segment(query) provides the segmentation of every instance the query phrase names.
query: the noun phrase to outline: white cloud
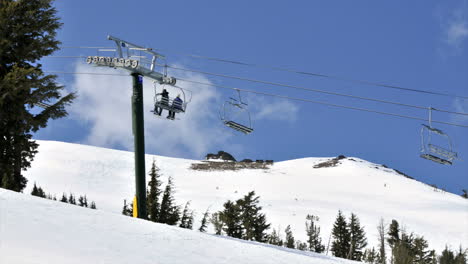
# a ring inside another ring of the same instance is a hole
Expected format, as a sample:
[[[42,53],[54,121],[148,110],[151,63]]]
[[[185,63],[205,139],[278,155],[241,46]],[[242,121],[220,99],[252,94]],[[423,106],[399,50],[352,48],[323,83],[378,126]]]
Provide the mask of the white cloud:
[[[282,99],[268,99],[264,97],[253,97],[250,101],[251,108],[254,112],[253,117],[256,120],[263,120],[284,121],[293,122],[297,120],[297,116],[299,108],[298,105],[293,102]]]
[[[202,85],[196,85],[180,81],[176,84],[185,88],[194,91],[192,102],[188,105],[186,114],[178,114],[179,120],[171,121],[154,117],[150,111],[153,107],[154,86],[151,81],[145,79],[144,84],[145,141],[146,145],[146,151],[163,155],[189,157],[201,157],[209,151],[216,145],[226,143],[230,135],[215,125],[219,123],[218,115],[220,94],[213,87]],[[133,149],[133,142],[131,112],[132,81],[130,77],[95,75],[78,75],[71,87],[78,93],[78,97],[70,108],[71,117],[89,124],[91,130],[84,140],[86,144],[108,147],[122,146],[127,149]],[[183,78],[206,83],[210,82],[201,75],[185,75]],[[115,69],[92,68],[93,73],[117,73]],[[91,67],[87,65],[77,64],[75,72],[89,72]],[[174,96],[181,91],[168,87],[168,91]],[[167,111],[164,110],[163,117],[167,116]]]
[[[468,113],[468,101],[461,99],[455,99],[453,103],[453,105],[457,112],[466,113]],[[452,120],[450,121],[457,123],[461,123],[468,124],[468,116],[464,115],[452,115]]]
[[[468,5],[468,1],[463,1],[461,5],[451,11],[445,16],[440,16],[442,24],[443,36],[443,40],[448,46],[448,47],[457,52],[459,52],[464,44],[468,39],[468,19],[467,15]]]

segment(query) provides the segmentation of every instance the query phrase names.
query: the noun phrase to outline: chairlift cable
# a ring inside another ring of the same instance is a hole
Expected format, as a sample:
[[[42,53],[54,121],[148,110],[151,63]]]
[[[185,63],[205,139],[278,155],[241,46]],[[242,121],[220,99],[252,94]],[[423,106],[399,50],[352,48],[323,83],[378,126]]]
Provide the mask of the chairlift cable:
[[[302,75],[325,78],[357,83],[366,85],[379,87],[383,88],[394,89],[412,92],[429,94],[434,95],[457,98],[468,100],[468,96],[463,96],[455,94],[437,92],[394,85],[357,79],[344,77],[333,75],[316,73],[312,72],[301,71],[289,68],[272,66],[265,65],[238,61],[219,58],[198,55],[194,54],[190,54],[182,53],[165,49],[153,49],[158,51],[167,52],[192,58],[209,60],[218,62],[227,63],[244,66],[262,68],[271,70],[288,72]],[[74,47],[64,46],[63,48],[80,48],[85,49],[108,48],[110,47]]]
[[[339,93],[326,91],[322,90],[314,89],[298,86],[281,83],[259,80],[246,78],[234,76],[222,74],[208,72],[191,69],[177,67],[169,65],[166,65],[167,67],[172,69],[185,71],[192,72],[214,76],[233,79],[252,82],[284,87],[303,90],[312,92],[328,94],[338,96],[353,98],[357,99],[377,102],[382,103],[390,104],[419,109],[427,110],[427,107],[419,106],[390,101],[372,98]],[[438,111],[452,114],[463,115],[468,116],[468,113],[450,111],[441,109],[433,108],[434,111]],[[161,64],[157,66],[162,66]]]
[[[251,90],[243,89],[222,85],[206,83],[195,81],[190,80],[182,78],[176,77],[179,80],[191,83],[209,86],[221,88],[225,89],[238,90],[244,92],[274,97],[297,101],[326,105],[335,107],[368,112],[375,113],[379,114],[410,119],[423,121],[428,122],[428,119],[411,116],[397,114],[380,111],[377,111],[365,108],[360,108],[342,105],[325,102],[287,96],[269,93],[255,91]],[[49,71],[44,71],[44,73],[55,74],[68,74],[91,75],[99,75],[124,76],[129,76],[122,74],[100,73],[80,72],[71,72]],[[433,123],[437,123],[442,124],[454,126],[468,128],[468,125],[459,124],[440,121],[436,121],[432,120]]]
[[[165,64],[155,64],[158,66],[166,68],[170,68],[178,70],[197,73],[226,78],[265,84],[270,85],[283,87],[302,90],[313,92],[326,94],[344,97],[355,98],[355,99],[371,101],[388,104],[401,106],[419,109],[427,110],[427,107],[396,102],[392,101],[385,100],[367,97],[358,96],[333,92],[326,91],[322,90],[309,88],[293,85],[283,83],[279,83],[267,81],[252,79],[229,75],[215,73],[202,71],[193,69],[183,68],[173,66]],[[442,109],[437,108],[433,108],[434,111],[442,112],[450,114],[461,115],[468,116],[468,113],[458,112]],[[74,56],[48,56],[54,58],[69,58]],[[76,56],[76,58],[87,58],[84,56]]]
[[[179,80],[197,84],[210,86],[222,88],[227,89],[238,90],[244,92],[262,95],[276,97],[291,100],[319,104],[349,109],[355,110],[375,113],[379,114],[392,116],[410,119],[423,121],[427,122],[427,119],[411,116],[397,114],[363,108],[354,107],[336,104],[325,102],[293,97],[287,96],[256,91],[231,87],[222,85],[206,83],[194,81],[177,77],[174,77]],[[468,125],[464,125],[446,122],[440,121],[436,121],[432,120],[433,123],[437,123],[442,124],[455,126],[459,127],[468,128]]]

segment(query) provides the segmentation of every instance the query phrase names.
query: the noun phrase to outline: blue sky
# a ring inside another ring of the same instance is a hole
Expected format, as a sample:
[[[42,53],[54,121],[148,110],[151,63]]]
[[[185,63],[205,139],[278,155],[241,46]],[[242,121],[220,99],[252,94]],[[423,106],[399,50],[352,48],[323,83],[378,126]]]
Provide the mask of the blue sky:
[[[468,113],[468,100],[400,91],[342,81],[221,63],[181,56],[177,52],[209,56],[390,84],[438,92],[468,96],[468,1],[315,1],[95,1],[57,1],[56,6],[64,25],[57,36],[64,46],[113,46],[106,38],[108,33],[144,46],[165,50],[168,64],[205,71],[283,83],[317,89]],[[404,119],[357,111],[246,94],[242,94],[249,103],[255,132],[247,136],[237,134],[222,126],[218,118],[219,109],[228,96],[235,96],[234,91],[179,82],[194,93],[186,114],[174,122],[154,118],[149,111],[152,107],[153,86],[148,80],[145,84],[145,124],[147,153],[187,158],[200,159],[208,152],[228,151],[238,158],[285,160],[306,157],[336,156],[340,154],[357,157],[398,169],[421,181],[439,186],[456,193],[468,188],[468,129],[443,125],[437,126],[451,136],[455,147],[463,161],[456,161],[453,166],[443,166],[419,158],[421,121]],[[35,135],[36,139],[59,140],[127,150],[132,150],[130,111],[131,77],[120,76],[60,75],[59,80],[70,91],[76,91],[80,97],[69,110],[70,117],[54,121]],[[172,70],[170,74],[199,81],[247,89],[425,118],[426,111],[260,84]],[[114,70],[89,67],[79,59],[45,58],[42,63],[47,71],[120,73]],[[468,125],[468,118],[434,112],[434,119]],[[54,55],[96,55],[96,50],[62,49]]]

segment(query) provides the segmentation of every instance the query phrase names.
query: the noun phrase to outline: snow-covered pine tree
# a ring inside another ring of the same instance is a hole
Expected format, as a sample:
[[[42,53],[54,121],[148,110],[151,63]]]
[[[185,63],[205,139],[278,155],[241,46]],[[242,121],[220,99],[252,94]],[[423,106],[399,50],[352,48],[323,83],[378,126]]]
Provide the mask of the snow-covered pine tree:
[[[3,0],[0,4],[0,23],[1,27],[0,58],[0,187],[18,192],[22,191],[26,187],[27,180],[22,173],[31,166],[32,161],[37,151],[38,145],[32,138],[34,133],[47,126],[47,121],[67,116],[65,106],[71,103],[75,96],[71,94],[62,97],[64,88],[56,83],[56,76],[44,74],[40,61],[42,57],[47,56],[58,50],[60,42],[56,40],[56,33],[61,24],[52,0]],[[36,107],[38,103],[46,103],[51,105],[44,110]]]
[[[367,240],[365,234],[364,227],[360,227],[360,222],[358,218],[355,214],[352,213],[349,221],[349,225],[348,227],[350,234],[350,247],[349,252],[347,258],[353,260],[360,261],[362,260],[363,250],[367,245]]]
[[[84,201],[84,197],[80,195],[78,199],[78,205],[82,207],[84,207],[85,203]]]
[[[133,215],[133,202],[129,204],[126,203],[126,200],[124,200],[124,205],[122,210],[122,214],[128,216],[132,217]]]
[[[155,160],[153,160],[152,166],[149,174],[150,178],[148,185],[147,196],[147,206],[148,218],[150,221],[157,222],[159,217],[159,211],[161,206],[159,200],[162,192],[161,187],[162,181],[161,183],[160,176],[161,178],[160,169],[156,165]]]
[[[308,250],[318,253],[322,253],[325,249],[325,247],[322,243],[322,240],[320,236],[320,227],[315,223],[316,217],[312,215],[307,215],[306,220],[306,232],[307,236]]]
[[[191,229],[190,221],[193,216],[193,215],[190,209],[189,210],[190,201],[188,201],[185,206],[183,211],[182,216],[181,218],[179,227],[189,229]]]
[[[350,232],[347,225],[346,220],[341,211],[339,211],[333,227],[332,233],[333,239],[331,250],[336,257],[346,258],[348,254],[350,247]]]
[[[292,232],[290,225],[289,224],[285,230],[286,236],[285,241],[285,245],[287,248],[291,248],[294,249],[295,247],[295,239]]]
[[[206,229],[208,224],[209,218],[208,220],[209,214],[209,207],[205,212],[201,221],[201,224],[199,229],[197,229],[201,232],[206,232]]]
[[[90,207],[92,209],[97,209],[96,205],[94,201],[92,201]]]

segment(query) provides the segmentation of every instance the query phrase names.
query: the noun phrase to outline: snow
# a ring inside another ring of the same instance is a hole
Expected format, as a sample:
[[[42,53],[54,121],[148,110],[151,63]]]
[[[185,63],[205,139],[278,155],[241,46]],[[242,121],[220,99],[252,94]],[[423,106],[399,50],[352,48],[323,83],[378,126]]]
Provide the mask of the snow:
[[[264,244],[217,236],[146,221],[100,210],[94,210],[0,189],[0,263],[13,263],[17,264],[44,263],[52,264],[73,263],[156,263],[160,264],[195,263],[241,264],[246,263],[293,263],[344,264],[353,262],[337,258],[272,246]]]
[[[393,170],[358,158],[349,158],[341,160],[339,166],[326,168],[313,168],[313,166],[331,158],[307,158],[274,163],[270,169],[254,169],[234,171],[195,171],[190,169],[191,164],[198,161],[150,155],[146,155],[146,168],[148,172],[154,159],[163,174],[162,180],[166,183],[169,176],[173,177],[177,192],[175,196],[178,203],[182,204],[191,200],[191,208],[196,211],[195,228],[197,228],[203,215],[207,208],[214,212],[221,209],[224,202],[229,199],[237,199],[253,190],[261,197],[260,201],[268,220],[273,228],[284,230],[287,225],[291,225],[295,238],[305,242],[305,218],[307,214],[319,215],[323,242],[327,244],[333,223],[339,210],[349,217],[351,211],[357,215],[366,229],[369,246],[377,246],[377,225],[382,217],[387,225],[394,218],[407,230],[423,236],[428,240],[430,247],[440,252],[447,244],[453,247],[468,246],[468,201],[456,195],[438,190],[417,181],[404,177]],[[68,143],[49,141],[39,141],[39,151],[31,168],[25,174],[29,181],[28,186],[25,192],[29,193],[34,181],[48,193],[56,194],[59,198],[63,192],[79,195],[86,194],[89,200],[95,201],[99,210],[120,215],[124,199],[131,200],[134,194],[133,152],[129,152]]]

